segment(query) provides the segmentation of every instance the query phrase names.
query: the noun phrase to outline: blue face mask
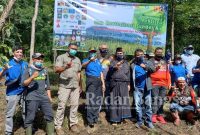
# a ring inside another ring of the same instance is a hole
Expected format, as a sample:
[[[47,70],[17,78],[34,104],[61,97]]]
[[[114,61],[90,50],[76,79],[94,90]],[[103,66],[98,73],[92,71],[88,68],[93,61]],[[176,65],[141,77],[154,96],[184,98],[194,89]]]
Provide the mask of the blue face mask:
[[[195,50],[187,50],[187,53],[190,55],[192,55],[194,51]]]
[[[35,62],[33,63],[36,68],[42,68],[43,67],[43,63],[41,62]]]
[[[90,53],[89,56],[89,58],[96,57],[96,53]]]
[[[74,49],[70,49],[69,52],[69,53],[71,56],[75,56],[77,52],[78,51]]]

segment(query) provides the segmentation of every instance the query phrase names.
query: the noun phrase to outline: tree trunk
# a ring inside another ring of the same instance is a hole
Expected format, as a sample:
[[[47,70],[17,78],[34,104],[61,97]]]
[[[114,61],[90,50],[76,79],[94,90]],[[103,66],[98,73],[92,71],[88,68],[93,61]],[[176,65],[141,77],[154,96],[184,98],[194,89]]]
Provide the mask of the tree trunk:
[[[30,52],[30,61],[29,61],[31,65],[32,61],[32,56],[34,52],[35,40],[35,26],[38,13],[39,4],[39,0],[35,0],[35,8],[34,15],[32,19],[32,23],[31,36]]]
[[[5,23],[7,17],[8,17],[11,10],[16,1],[17,0],[9,0],[9,1],[4,10],[0,18],[0,32],[2,28]]]
[[[171,26],[172,24],[171,31],[171,45],[172,57],[172,61],[174,58],[174,18],[175,6],[175,2],[176,1],[172,0],[172,22]]]
[[[152,52],[153,51],[152,42],[153,34],[154,33],[150,32],[147,34],[148,42],[147,49],[147,53]]]

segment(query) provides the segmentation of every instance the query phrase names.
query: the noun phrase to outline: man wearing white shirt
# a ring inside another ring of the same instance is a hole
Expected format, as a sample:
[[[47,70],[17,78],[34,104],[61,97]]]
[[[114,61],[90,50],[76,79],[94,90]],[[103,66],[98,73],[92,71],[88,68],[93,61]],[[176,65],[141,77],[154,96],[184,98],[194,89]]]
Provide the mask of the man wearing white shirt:
[[[192,72],[192,68],[195,67],[197,62],[200,58],[198,55],[194,54],[193,55],[194,49],[195,48],[191,45],[189,45],[186,50],[186,54],[182,54],[181,57],[183,61],[183,64],[184,62],[190,76],[190,81],[193,76],[194,76]]]

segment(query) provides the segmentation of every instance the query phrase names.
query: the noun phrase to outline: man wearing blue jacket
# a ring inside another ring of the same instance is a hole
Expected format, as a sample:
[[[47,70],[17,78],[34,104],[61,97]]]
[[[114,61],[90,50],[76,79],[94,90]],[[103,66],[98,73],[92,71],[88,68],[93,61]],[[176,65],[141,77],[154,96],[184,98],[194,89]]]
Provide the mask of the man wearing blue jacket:
[[[151,62],[149,61],[144,60],[144,54],[143,50],[139,49],[138,48],[135,52],[135,57],[133,62],[131,65],[132,72],[132,76],[134,92],[133,92],[136,110],[137,121],[136,126],[138,128],[139,128],[144,125],[143,114],[144,114],[146,118],[145,121],[145,125],[149,128],[154,128],[153,124],[152,123],[152,119],[151,96],[152,85],[150,75],[152,73],[155,71],[155,68]],[[144,105],[144,110],[143,108]]]
[[[6,93],[6,99],[7,103],[6,110],[6,116],[5,129],[5,133],[6,135],[10,135],[13,134],[13,118],[16,107],[19,102],[23,92],[25,89],[25,88],[21,86],[21,77],[23,73],[24,70],[28,67],[28,63],[22,60],[23,56],[23,51],[22,47],[17,46],[12,49],[14,57],[7,63],[4,66],[0,72],[0,77],[1,79],[4,75],[6,78],[6,80],[5,85],[7,86]]]

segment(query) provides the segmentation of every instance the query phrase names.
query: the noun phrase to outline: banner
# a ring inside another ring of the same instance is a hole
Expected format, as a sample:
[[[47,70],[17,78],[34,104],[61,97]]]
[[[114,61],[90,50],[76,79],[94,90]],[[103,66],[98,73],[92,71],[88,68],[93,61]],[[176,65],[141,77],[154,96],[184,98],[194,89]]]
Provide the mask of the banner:
[[[160,47],[165,48],[166,42],[167,20],[167,14],[168,6],[165,4],[159,4],[137,3],[131,3],[108,1],[100,1],[88,0],[90,1],[82,0],[55,0],[54,21],[54,42],[53,49],[59,50],[62,49],[66,49],[70,42],[76,42],[79,47],[79,51],[88,51],[89,47],[94,47],[98,48],[100,44],[104,43],[108,45],[110,50],[114,51],[118,47],[123,47],[123,48],[127,54],[132,54],[136,48],[140,48],[146,51],[152,52],[155,47]]]

